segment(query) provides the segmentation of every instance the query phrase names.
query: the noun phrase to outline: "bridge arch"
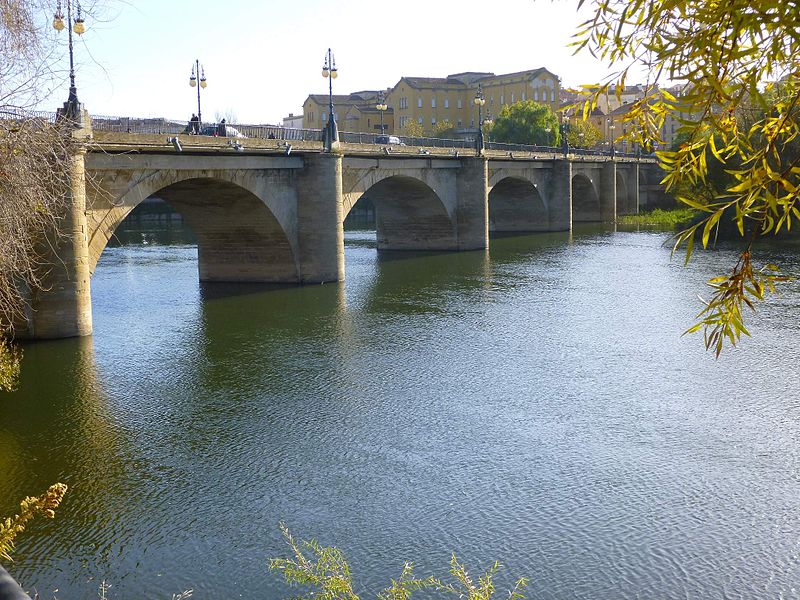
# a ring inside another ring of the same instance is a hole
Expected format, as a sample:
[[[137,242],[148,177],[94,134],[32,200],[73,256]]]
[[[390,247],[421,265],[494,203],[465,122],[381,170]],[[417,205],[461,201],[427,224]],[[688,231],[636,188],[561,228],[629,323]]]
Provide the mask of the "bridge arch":
[[[357,201],[370,200],[375,208],[377,246],[379,250],[453,250],[458,248],[455,224],[440,196],[425,182],[412,176],[393,174],[376,181],[361,194]],[[345,217],[356,203],[354,202],[345,209]]]
[[[579,173],[572,176],[572,218],[573,222],[597,222],[602,221],[602,214],[600,200],[596,187],[590,178],[582,173]]]
[[[506,177],[495,184],[491,189],[488,196],[489,210],[489,232],[525,232],[550,231],[549,213],[547,203],[540,193],[537,185],[523,178],[517,177]]]
[[[111,207],[93,207],[89,211],[89,239],[90,271],[94,271],[100,256],[119,225],[139,204],[152,195],[157,195],[168,203],[192,229],[197,240],[199,277],[201,281],[282,282],[295,282],[299,280],[296,253],[290,233],[284,225],[292,216],[273,209],[275,205],[264,192],[264,184],[243,173],[237,180],[211,172],[160,171],[144,175],[119,198],[111,200]]]

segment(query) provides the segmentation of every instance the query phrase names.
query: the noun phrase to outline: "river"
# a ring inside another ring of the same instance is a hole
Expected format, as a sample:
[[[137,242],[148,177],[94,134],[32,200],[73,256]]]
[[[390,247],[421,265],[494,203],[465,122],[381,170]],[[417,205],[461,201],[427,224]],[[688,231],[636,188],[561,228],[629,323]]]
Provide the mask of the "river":
[[[715,361],[698,336],[680,336],[693,321],[704,280],[733,264],[731,248],[700,254],[686,269],[663,244],[666,234],[585,228],[574,232],[493,239],[489,252],[377,255],[374,232],[346,233],[346,283],[302,287],[202,286],[197,282],[197,249],[173,226],[166,237],[133,231],[124,239],[148,242],[107,248],[92,280],[94,337],[26,346],[21,390],[0,396],[0,514],[11,514],[19,500],[62,480],[71,488],[55,520],[36,524],[18,540],[12,574],[46,599],[94,598],[103,578],[111,585],[107,598],[163,598],[192,587],[195,598],[276,598],[288,594],[278,575],[267,571],[267,557],[287,555],[277,524],[283,520],[296,536],[339,547],[351,562],[356,588],[370,598],[412,560],[417,574],[446,576],[452,551],[476,574],[500,559],[499,587],[509,587],[515,577],[529,577],[528,597],[545,599],[648,598],[800,598],[800,404],[798,288],[792,284],[750,319],[753,336]],[[785,246],[765,253],[796,272],[800,269],[798,248]]]

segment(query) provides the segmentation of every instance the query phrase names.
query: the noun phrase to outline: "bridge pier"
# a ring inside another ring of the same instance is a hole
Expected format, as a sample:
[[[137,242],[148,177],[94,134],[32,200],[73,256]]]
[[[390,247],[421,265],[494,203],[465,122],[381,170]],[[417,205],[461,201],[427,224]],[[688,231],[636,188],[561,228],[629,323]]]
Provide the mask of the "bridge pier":
[[[305,168],[297,174],[296,184],[297,194],[297,230],[299,277],[301,283],[318,283],[334,281],[344,281],[345,273],[343,224],[342,155],[333,153],[304,156]]]
[[[50,269],[42,279],[41,289],[31,291],[31,310],[28,316],[27,331],[15,330],[15,336],[20,338],[51,339],[92,335],[92,319],[86,207],[85,164],[86,148],[79,147],[70,159],[70,188],[67,193],[69,201],[68,210],[61,220],[59,235],[49,241],[47,254],[51,254]]]
[[[488,161],[485,157],[461,158],[462,165],[457,177],[457,204],[455,217],[457,230],[457,243],[459,251],[468,250],[484,249],[488,247],[489,238],[488,179]]]
[[[550,231],[570,231],[572,227],[572,161],[565,159],[555,159],[553,164],[552,176],[549,188],[548,209],[549,213]]]
[[[617,208],[617,162],[610,161],[603,164],[600,179],[599,200],[601,221],[606,222],[612,222],[616,220]]]

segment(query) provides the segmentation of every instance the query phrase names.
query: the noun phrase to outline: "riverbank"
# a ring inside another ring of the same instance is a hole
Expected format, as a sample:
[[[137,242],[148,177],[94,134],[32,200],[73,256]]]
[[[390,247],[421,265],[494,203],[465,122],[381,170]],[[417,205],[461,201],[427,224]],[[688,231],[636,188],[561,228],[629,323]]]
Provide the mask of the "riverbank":
[[[668,229],[677,229],[688,225],[700,214],[699,211],[689,208],[679,208],[669,209],[655,209],[651,211],[630,215],[622,215],[617,218],[617,223],[621,225],[627,225],[650,226]]]

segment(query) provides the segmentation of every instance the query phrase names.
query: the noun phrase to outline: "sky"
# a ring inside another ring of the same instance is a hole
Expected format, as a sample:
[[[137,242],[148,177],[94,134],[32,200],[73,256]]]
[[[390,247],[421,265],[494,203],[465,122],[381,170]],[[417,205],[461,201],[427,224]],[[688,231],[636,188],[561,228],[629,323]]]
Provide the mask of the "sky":
[[[223,116],[240,123],[278,123],[290,113],[301,114],[303,102],[310,93],[327,94],[327,80],[320,74],[328,47],[333,49],[339,75],[334,82],[334,94],[391,87],[403,76],[441,77],[463,71],[484,71],[499,74],[544,67],[561,77],[563,85],[572,86],[597,82],[611,71],[587,54],[574,57],[568,45],[579,22],[587,17],[576,12],[577,0],[403,0],[396,2],[345,0],[98,0],[104,7],[86,17],[87,32],[75,43],[76,81],[79,97],[91,115],[187,118],[197,109],[196,89],[189,86],[191,68],[197,58],[204,67],[208,85],[200,94],[204,122]],[[39,107],[53,111],[67,98],[68,80],[62,73],[55,82],[57,92]],[[57,34],[48,24],[49,32],[61,44],[66,67],[66,31]]]

